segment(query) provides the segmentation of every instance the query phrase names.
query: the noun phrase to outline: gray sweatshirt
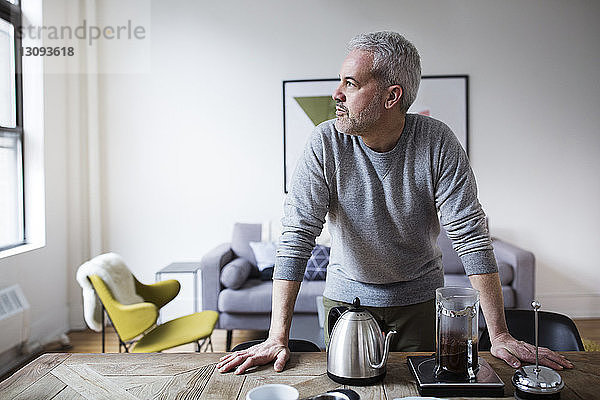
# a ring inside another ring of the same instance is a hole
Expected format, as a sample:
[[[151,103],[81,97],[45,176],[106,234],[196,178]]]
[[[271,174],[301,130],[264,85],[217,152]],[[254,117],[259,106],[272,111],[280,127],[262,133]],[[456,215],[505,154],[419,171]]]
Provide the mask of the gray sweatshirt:
[[[379,307],[414,304],[434,298],[436,288],[444,285],[441,252],[436,241],[442,223],[463,263],[467,275],[497,272],[497,268],[483,211],[477,197],[476,182],[465,152],[453,133],[445,124],[432,118],[407,113],[404,129],[395,148],[388,152],[379,153],[368,148],[360,137],[337,132],[332,119],[316,127],[296,168],[284,206],[283,231],[278,248],[273,279],[301,281],[316,238],[321,232],[326,216],[332,241],[324,296],[337,301],[351,302],[357,295],[364,305]]]

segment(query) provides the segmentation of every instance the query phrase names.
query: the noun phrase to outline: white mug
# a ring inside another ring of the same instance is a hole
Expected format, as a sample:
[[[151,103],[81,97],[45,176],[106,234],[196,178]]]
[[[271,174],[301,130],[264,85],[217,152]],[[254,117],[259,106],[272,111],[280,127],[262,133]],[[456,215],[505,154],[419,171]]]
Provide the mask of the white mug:
[[[293,387],[288,385],[280,384],[267,384],[255,388],[249,391],[246,396],[246,400],[298,400],[299,396],[299,392]]]

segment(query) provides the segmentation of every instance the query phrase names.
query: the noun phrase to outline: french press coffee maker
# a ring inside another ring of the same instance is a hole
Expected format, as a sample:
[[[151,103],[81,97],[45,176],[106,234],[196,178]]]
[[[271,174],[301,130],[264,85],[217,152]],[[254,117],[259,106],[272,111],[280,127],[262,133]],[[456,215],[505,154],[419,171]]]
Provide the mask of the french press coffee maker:
[[[443,287],[436,290],[436,334],[435,375],[439,380],[456,381],[470,381],[475,379],[478,368],[478,326],[479,304],[479,293],[476,289],[461,287]]]
[[[478,357],[478,336],[479,292],[473,288],[455,287],[443,287],[436,290],[436,350],[434,356],[409,356],[407,360],[411,371],[415,377],[420,395],[447,396],[471,396],[502,397],[504,393],[504,383],[485,360]]]

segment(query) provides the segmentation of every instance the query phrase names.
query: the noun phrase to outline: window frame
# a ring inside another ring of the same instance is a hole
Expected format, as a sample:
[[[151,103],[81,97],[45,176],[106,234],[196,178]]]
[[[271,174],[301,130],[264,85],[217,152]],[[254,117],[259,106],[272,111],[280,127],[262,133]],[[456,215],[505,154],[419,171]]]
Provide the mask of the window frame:
[[[15,89],[16,123],[14,128],[0,126],[0,136],[8,136],[17,138],[20,163],[20,177],[18,177],[20,185],[21,221],[22,236],[20,241],[4,246],[0,247],[0,251],[2,251],[27,244],[27,231],[25,205],[25,162],[23,116],[23,92],[22,69],[22,54],[21,50],[22,46],[21,30],[22,22],[22,11],[20,1],[15,4],[13,4],[7,0],[0,0],[0,18],[10,24],[14,27],[15,85]]]

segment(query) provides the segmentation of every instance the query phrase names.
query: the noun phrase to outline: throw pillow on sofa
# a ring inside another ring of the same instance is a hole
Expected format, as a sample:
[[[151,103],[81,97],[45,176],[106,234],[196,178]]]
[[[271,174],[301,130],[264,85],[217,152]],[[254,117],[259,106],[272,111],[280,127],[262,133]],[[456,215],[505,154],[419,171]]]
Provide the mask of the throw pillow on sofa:
[[[252,264],[247,260],[243,258],[236,258],[224,266],[221,271],[220,276],[221,284],[227,288],[238,289],[244,284],[250,275],[253,268]]]
[[[277,247],[275,242],[250,242],[249,244],[254,254],[257,264],[259,280],[267,281],[272,279],[275,261]]]
[[[276,244],[272,242],[250,242],[249,244],[253,251],[257,262],[257,266],[260,273],[260,279],[264,281],[271,280],[273,275],[276,253]],[[311,256],[308,261],[304,276],[304,280],[325,280],[326,276],[326,270],[329,260],[330,248],[322,245],[316,245],[312,251]]]
[[[250,242],[249,244],[254,254],[256,260],[256,264],[259,270],[262,271],[267,268],[274,266],[275,262],[275,258],[277,247],[274,242]]]
[[[312,252],[311,256],[308,261],[304,276],[304,280],[326,280],[326,275],[330,252],[330,248],[326,246],[320,245],[316,245]]]
[[[248,260],[252,265],[256,266],[256,261],[252,250],[249,245],[249,241],[256,241],[261,239],[261,224],[252,224],[236,223],[234,226],[231,244],[231,248],[236,256]]]
[[[259,272],[259,279],[263,281],[268,281],[272,280],[274,271],[274,267],[268,267]]]

